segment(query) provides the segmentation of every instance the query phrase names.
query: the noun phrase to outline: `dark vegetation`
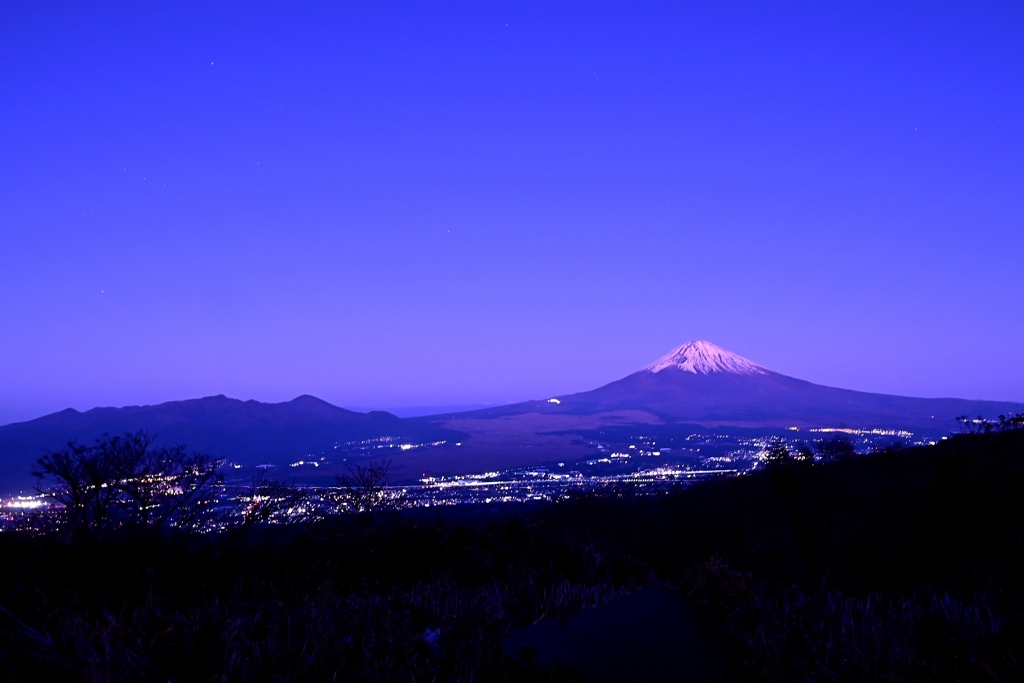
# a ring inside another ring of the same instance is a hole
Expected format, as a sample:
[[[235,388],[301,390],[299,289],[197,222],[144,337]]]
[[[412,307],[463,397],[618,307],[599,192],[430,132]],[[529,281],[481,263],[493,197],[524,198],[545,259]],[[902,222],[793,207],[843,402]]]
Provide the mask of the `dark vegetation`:
[[[715,628],[725,628],[740,644],[735,680],[854,681],[1007,681],[1024,679],[1024,503],[1024,431],[1010,426],[957,436],[932,447],[822,461],[776,449],[769,468],[736,479],[711,481],[664,497],[600,495],[535,507],[372,512],[289,526],[255,525],[249,534],[172,534],[157,525],[136,525],[99,536],[1,534],[0,551],[0,680],[287,681],[570,680],[571,674],[505,656],[501,639],[514,628],[576,612],[652,585],[673,590]]]
[[[221,462],[199,453],[190,453],[182,446],[154,447],[155,437],[144,430],[119,436],[98,438],[89,446],[71,440],[62,449],[40,456],[33,474],[37,479],[36,490],[53,503],[42,514],[22,520],[22,531],[53,534],[83,540],[133,532],[207,533],[215,531],[242,535],[267,523],[290,524],[315,521],[331,515],[380,511],[399,508],[403,495],[387,487],[390,462],[385,460],[367,461],[348,465],[334,488],[307,489],[268,476],[266,468],[260,468],[247,483],[226,485]]]
[[[41,456],[33,473],[37,478],[37,490],[51,498],[60,508],[50,521],[63,532],[75,535],[99,536],[129,526],[199,530],[215,512],[210,504],[216,486],[222,483],[223,477],[218,468],[220,463],[203,454],[190,454],[182,446],[153,448],[154,438],[144,431],[109,438],[97,439],[91,446],[69,441],[62,449]]]

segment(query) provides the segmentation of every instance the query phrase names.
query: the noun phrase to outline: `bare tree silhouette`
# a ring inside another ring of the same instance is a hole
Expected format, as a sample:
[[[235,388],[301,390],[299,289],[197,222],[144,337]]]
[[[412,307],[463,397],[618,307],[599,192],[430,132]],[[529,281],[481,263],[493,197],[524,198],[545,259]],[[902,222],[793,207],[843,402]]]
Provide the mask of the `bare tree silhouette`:
[[[405,495],[404,491],[388,489],[388,477],[391,464],[390,460],[378,460],[360,464],[350,464],[346,466],[346,473],[337,476],[339,490],[336,498],[338,506],[342,512],[375,512],[399,507]]]
[[[152,448],[155,437],[144,430],[119,436],[104,436],[88,446],[70,440],[62,449],[45,454],[38,459],[33,473],[37,480],[36,489],[56,503],[55,511],[59,521],[72,531],[102,533],[113,528],[134,525],[156,528],[196,528],[213,513],[214,489],[222,480],[217,461],[204,454],[188,453],[184,446]]]

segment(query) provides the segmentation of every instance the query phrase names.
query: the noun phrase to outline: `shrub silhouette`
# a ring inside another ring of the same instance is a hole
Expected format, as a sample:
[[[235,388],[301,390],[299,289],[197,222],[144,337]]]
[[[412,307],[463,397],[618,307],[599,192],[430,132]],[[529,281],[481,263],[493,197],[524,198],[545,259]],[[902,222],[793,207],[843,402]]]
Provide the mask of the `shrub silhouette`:
[[[848,438],[842,437],[834,437],[820,442],[817,446],[817,454],[819,459],[823,462],[833,462],[852,457],[856,453],[854,445]]]

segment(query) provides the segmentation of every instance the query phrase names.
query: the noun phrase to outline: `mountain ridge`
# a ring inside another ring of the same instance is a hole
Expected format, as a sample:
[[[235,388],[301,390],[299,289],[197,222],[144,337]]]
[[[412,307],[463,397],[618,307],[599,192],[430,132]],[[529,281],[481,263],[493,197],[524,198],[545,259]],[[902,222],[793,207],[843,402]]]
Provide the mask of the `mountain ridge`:
[[[184,444],[189,448],[248,465],[264,463],[284,464],[289,461],[327,452],[339,442],[388,437],[422,440],[443,440],[452,434],[439,426],[404,420],[384,411],[360,413],[338,407],[311,395],[302,395],[290,401],[275,403],[236,399],[219,395],[139,406],[99,407],[84,411],[67,409],[27,421],[0,426],[0,481],[14,481],[23,488],[31,482],[28,474],[35,459],[46,452],[58,450],[71,441],[87,443],[106,434],[113,436],[146,429],[157,438],[155,445]]]
[[[704,340],[681,344],[642,369],[591,390],[502,406],[404,419],[384,411],[357,412],[341,408],[307,393],[277,404],[230,398],[222,394],[146,406],[100,407],[81,412],[69,408],[33,420],[0,426],[0,480],[16,475],[23,486],[36,457],[64,446],[70,438],[86,442],[98,437],[146,429],[159,436],[159,445],[175,443],[249,465],[295,461],[333,449],[335,443],[389,437],[434,443],[446,441],[453,447],[433,448],[428,451],[389,449],[385,457],[394,461],[394,481],[414,481],[428,471],[445,475],[532,465],[549,460],[571,460],[582,452],[570,432],[589,431],[611,425],[686,425],[765,429],[826,427],[905,430],[936,438],[959,429],[954,418],[964,415],[994,418],[1001,414],[1024,413],[1024,403],[907,397],[828,387],[780,374]]]

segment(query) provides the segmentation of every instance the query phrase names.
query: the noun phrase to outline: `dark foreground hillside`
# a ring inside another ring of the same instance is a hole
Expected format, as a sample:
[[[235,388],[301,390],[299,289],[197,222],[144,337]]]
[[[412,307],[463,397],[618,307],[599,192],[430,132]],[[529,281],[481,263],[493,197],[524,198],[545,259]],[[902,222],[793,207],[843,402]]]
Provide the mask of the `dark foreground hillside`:
[[[1024,508],[1024,432],[1008,432],[955,438],[932,448],[856,458],[830,464],[787,463],[741,479],[712,482],[663,498],[591,497],[535,508],[470,508],[440,515],[421,513],[389,517],[352,516],[305,527],[278,527],[245,536],[175,538],[124,535],[93,542],[4,534],[0,538],[0,680],[172,681],[285,681],[574,680],[576,673],[542,657],[518,656],[503,646],[512,630],[574,614],[604,614],[603,630],[631,618],[625,595],[669,595],[731,654],[716,670],[726,680],[860,681],[1008,681],[1024,679]],[[642,653],[685,677],[691,663],[664,647]],[[623,642],[621,651],[582,652],[584,657],[629,659],[642,644]],[[580,612],[609,602],[604,612]]]

